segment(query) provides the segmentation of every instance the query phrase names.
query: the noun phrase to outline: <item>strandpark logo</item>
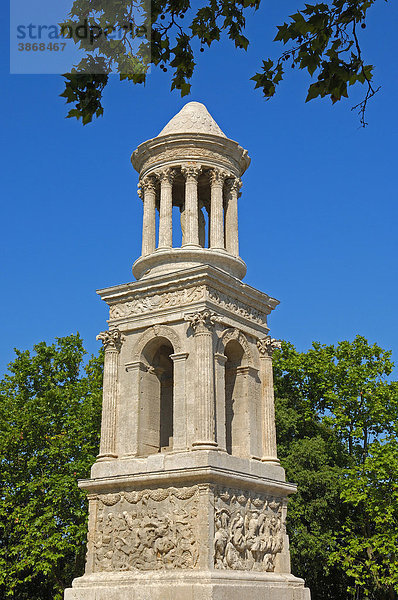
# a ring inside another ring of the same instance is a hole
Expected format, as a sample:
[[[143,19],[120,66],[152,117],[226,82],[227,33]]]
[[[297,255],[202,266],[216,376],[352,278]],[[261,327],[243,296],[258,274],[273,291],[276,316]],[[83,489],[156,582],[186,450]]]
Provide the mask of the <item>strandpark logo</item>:
[[[150,28],[148,22],[149,8],[140,1],[135,11],[131,12],[128,21],[116,24],[108,23],[102,27],[85,19],[79,23],[68,19],[73,0],[11,0],[10,9],[10,72],[22,74],[61,74],[70,72],[77,67],[80,73],[92,73],[103,72],[104,61],[99,58],[105,49],[107,56],[106,69],[108,73],[121,72],[120,63],[122,56],[125,73],[137,72],[143,69],[147,70],[150,46],[149,41]]]

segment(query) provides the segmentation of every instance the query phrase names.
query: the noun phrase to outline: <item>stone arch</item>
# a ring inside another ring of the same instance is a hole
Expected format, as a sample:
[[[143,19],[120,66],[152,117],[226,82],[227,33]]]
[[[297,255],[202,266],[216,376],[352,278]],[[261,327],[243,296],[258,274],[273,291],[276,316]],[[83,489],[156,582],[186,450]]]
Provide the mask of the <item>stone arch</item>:
[[[183,348],[179,335],[171,328],[164,325],[154,325],[145,331],[138,340],[135,346],[133,357],[133,361],[139,361],[143,351],[149,342],[157,338],[165,338],[171,343],[176,354],[183,352]]]
[[[229,328],[224,331],[218,340],[217,349],[217,354],[224,354],[225,348],[230,341],[233,340],[237,341],[241,346],[243,350],[244,356],[244,364],[247,366],[254,366],[254,362],[253,357],[248,341],[246,337],[239,329],[235,328]]]
[[[140,357],[140,365],[141,373],[139,385],[139,420],[138,451],[140,456],[145,456],[163,451],[173,450],[174,414],[174,367],[172,357],[174,353],[174,347],[170,340],[164,336],[158,335],[149,339],[143,348]]]

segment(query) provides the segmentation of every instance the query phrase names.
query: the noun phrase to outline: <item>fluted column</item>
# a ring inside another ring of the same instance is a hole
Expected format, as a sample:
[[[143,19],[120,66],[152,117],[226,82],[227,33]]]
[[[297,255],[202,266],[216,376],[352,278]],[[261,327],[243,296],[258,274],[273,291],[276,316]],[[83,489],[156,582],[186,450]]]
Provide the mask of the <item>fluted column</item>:
[[[172,188],[175,171],[171,168],[166,168],[159,172],[160,186],[160,200],[159,223],[159,239],[158,248],[172,248]]]
[[[280,347],[280,342],[267,336],[263,339],[258,341],[257,344],[260,356],[260,371],[263,427],[262,425],[262,437],[263,455],[261,460],[265,462],[270,462],[276,464],[280,464],[277,455],[275,415],[274,398],[273,375],[272,356],[274,351]]]
[[[194,331],[195,339],[196,367],[197,380],[196,381],[196,394],[195,403],[196,439],[192,445],[198,448],[213,448],[218,445],[215,439],[214,376],[213,339],[213,331],[215,320],[213,313],[206,310],[186,317]]]
[[[213,169],[210,174],[211,194],[210,225],[210,248],[220,249],[224,249],[225,246],[224,241],[224,227],[223,204],[223,191],[224,181],[227,175],[225,172],[218,169]]]
[[[239,190],[243,184],[239,178],[228,179],[228,192],[225,215],[225,238],[226,250],[234,256],[239,257],[238,221],[238,202]]]
[[[118,329],[113,329],[115,330],[102,332],[97,336],[97,340],[101,340],[103,344],[105,352],[104,363],[103,388],[102,420],[101,425],[100,451],[97,459],[107,460],[116,457],[116,422],[117,400],[118,366],[119,353],[122,341],[122,335]]]
[[[201,171],[200,167],[196,165],[183,166],[181,170],[186,180],[185,183],[185,225],[184,246],[199,246],[199,237],[198,192],[198,177]]]
[[[144,207],[143,216],[142,245],[142,256],[146,256],[154,252],[156,247],[156,180],[154,176],[147,176],[139,183],[139,195],[143,197],[143,203]]]

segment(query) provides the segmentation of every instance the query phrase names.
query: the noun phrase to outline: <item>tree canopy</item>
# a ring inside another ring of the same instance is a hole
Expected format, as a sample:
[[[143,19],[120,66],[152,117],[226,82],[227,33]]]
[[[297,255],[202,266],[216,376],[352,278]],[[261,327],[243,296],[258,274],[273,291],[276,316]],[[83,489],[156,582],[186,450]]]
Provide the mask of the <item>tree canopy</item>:
[[[261,0],[205,0],[199,5],[188,0],[153,0],[150,4],[145,0],[75,0],[65,23],[65,30],[87,54],[65,77],[65,90],[61,95],[74,105],[67,117],[76,117],[86,124],[103,113],[102,96],[110,72],[119,73],[121,80],[128,80],[136,84],[145,83],[150,66],[160,67],[164,71],[171,70],[171,89],[179,90],[182,96],[189,94],[191,86],[190,81],[201,52],[227,36],[237,50],[247,50],[250,41],[245,35],[246,19],[260,8]],[[365,29],[369,10],[377,0],[329,0],[325,2],[306,3],[277,27],[274,42],[284,44],[276,58],[265,57],[261,64],[253,66],[252,80],[255,88],[261,90],[266,100],[274,96],[278,86],[292,67],[305,70],[314,81],[309,85],[306,101],[319,97],[328,98],[334,103],[348,96],[350,86],[360,83],[366,87],[363,98],[354,108],[359,112],[361,124],[365,126],[365,114],[368,101],[380,89],[372,83],[374,67],[363,56],[361,35]],[[92,33],[83,39],[76,34],[77,28],[84,23]],[[115,30],[124,32],[116,40],[113,34]]]
[[[345,597],[348,590],[356,600],[367,597],[377,600],[398,597],[398,501],[398,382],[388,380],[392,370],[391,353],[357,335],[353,342],[343,341],[334,346],[314,343],[307,353],[299,353],[290,343],[283,343],[274,360],[278,443],[278,452],[289,479],[298,483],[298,493],[291,501],[289,511],[289,529],[294,571],[307,580],[313,598],[324,600]]]
[[[9,372],[0,383],[0,462],[1,470],[0,495],[0,597],[22,600],[62,600],[64,590],[75,576],[83,571],[85,552],[87,509],[85,494],[77,488],[77,479],[87,477],[98,450],[102,388],[102,353],[84,365],[83,358],[85,353],[81,339],[77,334],[58,339],[54,344],[39,343],[34,348],[34,353],[17,351],[15,360],[9,365]]]
[[[339,600],[343,598],[381,600],[398,599],[398,382],[389,380],[393,366],[390,353],[358,336],[353,342],[344,341],[332,346],[314,342],[309,352],[298,352],[291,343],[284,342],[274,356],[278,453],[289,480],[298,484],[298,492],[289,502],[287,527],[290,538],[293,573],[306,579],[313,600]],[[87,508],[84,494],[77,487],[77,479],[87,477],[98,450],[99,440],[103,352],[87,361],[80,335],[70,335],[48,345],[44,342],[36,345],[33,353],[19,350],[0,384],[0,460],[2,476],[0,486],[0,597],[21,600],[61,600],[64,588],[69,587],[73,578],[83,574],[86,536]]]

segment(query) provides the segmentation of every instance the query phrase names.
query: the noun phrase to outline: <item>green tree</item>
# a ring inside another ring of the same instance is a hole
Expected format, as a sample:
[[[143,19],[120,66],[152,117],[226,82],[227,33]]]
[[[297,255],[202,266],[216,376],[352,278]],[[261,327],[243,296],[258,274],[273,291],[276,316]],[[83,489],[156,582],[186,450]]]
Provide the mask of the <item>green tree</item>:
[[[370,597],[376,599],[395,598],[398,591],[396,544],[398,477],[397,431],[398,417],[398,385],[387,379],[392,372],[391,353],[357,335],[353,342],[343,341],[334,346],[314,343],[307,353],[298,353],[291,344],[284,343],[274,357],[279,451],[289,479],[298,482],[299,492],[292,500],[289,515],[289,527],[292,545],[292,559],[297,573],[306,578],[312,590],[314,600],[344,597],[347,589],[354,598]]]
[[[261,0],[205,0],[198,8],[188,0],[153,0],[151,4],[145,0],[75,0],[65,25],[65,33],[85,50],[86,56],[66,75],[64,95],[68,103],[75,104],[67,116],[82,119],[83,125],[103,114],[102,93],[108,82],[108,74],[112,71],[120,74],[120,80],[129,80],[136,84],[144,84],[150,65],[158,66],[164,71],[171,70],[171,89],[178,89],[182,96],[190,94],[190,81],[200,53],[227,36],[238,50],[247,50],[250,40],[244,35],[246,18],[260,7]],[[348,95],[349,86],[359,83],[364,84],[366,89],[363,99],[356,107],[360,115],[361,124],[365,126],[365,113],[368,100],[380,89],[373,86],[373,65],[365,63],[361,46],[361,34],[365,28],[368,11],[376,0],[331,0],[305,5],[278,27],[274,41],[285,45],[278,58],[265,58],[251,78],[267,100],[271,98],[290,67],[302,69],[316,79],[308,88],[307,101],[317,97],[329,97],[333,103]],[[77,27],[87,25],[91,33],[83,40],[77,33]],[[113,39],[115,30],[124,32],[121,39]]]
[[[9,372],[0,383],[0,457],[1,471],[0,494],[0,597],[27,600],[62,600],[64,588],[70,584],[73,577],[83,572],[85,551],[87,510],[85,494],[77,488],[77,479],[89,476],[89,470],[96,457],[99,440],[102,381],[102,353],[85,364],[83,360],[85,353],[79,334],[57,339],[55,344],[48,345],[43,342],[34,346],[34,353],[16,351],[16,358],[9,366]]]
[[[398,584],[397,534],[398,500],[397,383],[387,379],[393,369],[389,353],[359,336],[352,342],[341,342],[335,346],[315,343],[307,353],[299,353],[290,343],[284,343],[274,359],[278,452],[289,479],[300,486],[289,507],[288,522],[294,574],[306,578],[314,600],[339,600],[343,598],[382,600],[397,598]],[[0,385],[0,456],[2,477],[0,486],[0,596],[26,600],[61,600],[63,591],[84,568],[87,510],[84,493],[78,490],[76,478],[87,477],[96,454],[99,440],[103,352],[86,363],[81,338],[77,335],[58,339],[54,345],[40,343],[34,347],[34,353],[16,351],[16,358]]]

